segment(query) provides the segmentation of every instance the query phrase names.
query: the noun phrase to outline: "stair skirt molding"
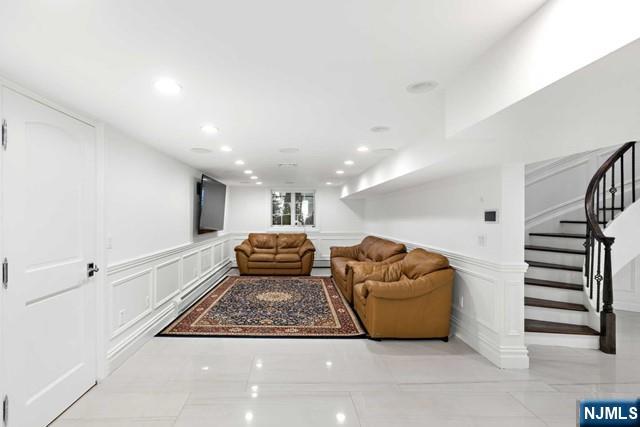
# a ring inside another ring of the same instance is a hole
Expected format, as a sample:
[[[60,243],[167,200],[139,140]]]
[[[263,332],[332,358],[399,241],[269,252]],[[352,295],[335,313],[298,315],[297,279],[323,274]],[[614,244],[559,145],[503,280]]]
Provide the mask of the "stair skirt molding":
[[[528,267],[525,263],[511,264],[501,264],[434,247],[431,247],[386,236],[378,236],[391,240],[404,243],[408,250],[419,248],[439,253],[447,257],[455,271],[452,311],[452,335],[459,338],[498,367],[506,369],[525,369],[529,367],[528,351],[525,344],[524,321],[524,275]]]
[[[107,349],[105,369],[100,379],[104,378],[138,350],[145,342],[166,326],[205,292],[224,278],[232,266],[231,261],[233,249],[230,235],[222,235],[208,240],[184,245],[111,265],[107,269],[105,283],[105,301],[107,301],[106,317]]]
[[[316,249],[314,261],[314,267],[330,267],[330,246],[352,246],[360,243],[365,236],[363,233],[337,232],[321,232],[308,230],[306,233],[314,245]],[[247,237],[250,232],[235,232],[231,234],[231,257],[233,266],[237,268],[237,265],[233,251],[234,247],[242,243]],[[298,230],[284,229],[281,231],[276,230],[262,231],[252,231],[255,232],[281,233],[294,232],[301,232]]]

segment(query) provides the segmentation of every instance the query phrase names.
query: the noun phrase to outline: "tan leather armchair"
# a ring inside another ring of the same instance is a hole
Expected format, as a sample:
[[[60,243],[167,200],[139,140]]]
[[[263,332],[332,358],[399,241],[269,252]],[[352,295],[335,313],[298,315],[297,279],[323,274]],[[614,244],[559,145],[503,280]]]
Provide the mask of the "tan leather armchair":
[[[352,266],[364,263],[387,264],[401,260],[406,254],[406,249],[405,245],[372,236],[367,236],[360,244],[348,247],[330,247],[330,255],[331,273],[336,283],[342,294],[349,303],[353,303],[353,275]]]
[[[390,264],[361,264],[353,266],[354,294],[354,306],[370,337],[375,338],[436,338],[447,339],[449,334],[454,272],[445,256],[419,249],[410,251],[401,261]]]
[[[305,233],[250,233],[248,238],[235,248],[237,264],[241,275],[310,275],[313,265],[315,250],[314,246]]]

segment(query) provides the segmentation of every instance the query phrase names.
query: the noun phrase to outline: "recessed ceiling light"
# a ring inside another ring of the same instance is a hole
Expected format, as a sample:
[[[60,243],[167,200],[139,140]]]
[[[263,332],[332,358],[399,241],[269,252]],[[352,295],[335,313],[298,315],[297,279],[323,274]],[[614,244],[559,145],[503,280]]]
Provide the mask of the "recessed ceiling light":
[[[205,124],[201,127],[201,131],[204,133],[209,134],[211,135],[216,134],[219,132],[219,129],[213,125],[211,124]]]
[[[235,163],[235,165],[243,165],[246,163],[242,160],[237,160],[233,163]]]
[[[298,148],[294,147],[287,147],[279,149],[279,152],[288,154],[292,154],[297,153],[300,151]]]
[[[334,183],[330,182],[327,182],[324,184],[328,185],[332,185]]]
[[[407,92],[417,94],[425,93],[429,92],[433,90],[438,86],[438,82],[434,81],[424,81],[420,82],[414,83],[406,87]]]
[[[156,80],[154,84],[155,89],[160,93],[164,95],[176,95],[180,93],[182,89],[181,85],[172,78],[164,77]]]
[[[253,175],[250,177],[250,179],[255,180],[259,179],[258,178],[257,176]]]
[[[389,131],[391,129],[387,126],[375,126],[370,129],[370,131],[376,133],[381,133]]]
[[[257,185],[261,185],[264,184],[260,181],[256,182]]]
[[[336,173],[337,174],[342,175],[340,174],[344,174],[344,171],[342,170],[337,170]]]
[[[231,152],[232,150],[232,148],[228,146],[225,145],[220,147],[220,150],[224,152]]]
[[[251,174],[254,172],[251,170],[244,170],[244,174]]]
[[[293,181],[285,181],[285,184],[288,185],[293,185],[296,183]]]
[[[359,146],[357,149],[358,152],[368,152],[369,150],[370,149],[366,146]]]
[[[354,161],[350,160],[346,160],[345,162],[344,160],[344,164],[349,166],[354,165]]]
[[[213,151],[209,149],[204,147],[192,147],[190,150],[195,153],[200,154],[205,154],[210,153]]]

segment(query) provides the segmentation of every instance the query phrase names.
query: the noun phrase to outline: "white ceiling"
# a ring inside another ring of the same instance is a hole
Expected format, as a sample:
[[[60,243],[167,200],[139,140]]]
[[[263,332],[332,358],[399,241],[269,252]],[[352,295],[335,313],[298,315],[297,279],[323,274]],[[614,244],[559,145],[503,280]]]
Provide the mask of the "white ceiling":
[[[246,180],[241,171],[250,167],[266,185],[280,185],[289,180],[298,185],[317,185],[328,180],[339,183],[380,161],[385,154],[356,153],[356,147],[364,144],[374,149],[395,148],[428,141],[429,135],[442,129],[441,92],[447,81],[539,7],[544,0],[326,0],[320,1],[286,0],[187,1],[149,0],[0,0],[0,74],[53,100],[104,121],[149,144],[232,184]],[[173,76],[184,88],[178,97],[159,96],[152,87],[155,78]],[[442,84],[435,92],[419,95],[406,93],[405,86],[423,80],[437,80]],[[221,130],[217,136],[205,136],[200,130],[202,123],[213,123]],[[211,154],[194,154],[189,149],[194,146],[211,148]],[[282,154],[278,150],[284,147],[299,147],[299,154]],[[381,125],[392,128],[388,133],[373,133],[368,129]],[[297,162],[298,168],[278,168],[282,162]],[[221,144],[233,147],[231,154],[219,151]],[[341,179],[334,175],[337,168],[347,171]],[[235,159],[244,159],[246,167],[234,166]],[[352,167],[342,165],[347,158],[357,162]]]

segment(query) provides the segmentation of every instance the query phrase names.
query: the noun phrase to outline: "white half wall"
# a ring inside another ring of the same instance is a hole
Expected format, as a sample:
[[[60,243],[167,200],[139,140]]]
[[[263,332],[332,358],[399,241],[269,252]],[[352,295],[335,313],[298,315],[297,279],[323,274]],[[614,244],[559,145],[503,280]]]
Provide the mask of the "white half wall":
[[[528,353],[524,343],[524,247],[524,166],[520,164],[508,164],[435,181],[394,193],[368,198],[365,202],[365,232],[405,243],[409,248],[420,247],[441,253],[448,257],[456,272],[454,290],[452,321],[453,333],[497,365],[504,368],[528,368]],[[498,223],[490,224],[484,222],[484,209],[498,209]]]

